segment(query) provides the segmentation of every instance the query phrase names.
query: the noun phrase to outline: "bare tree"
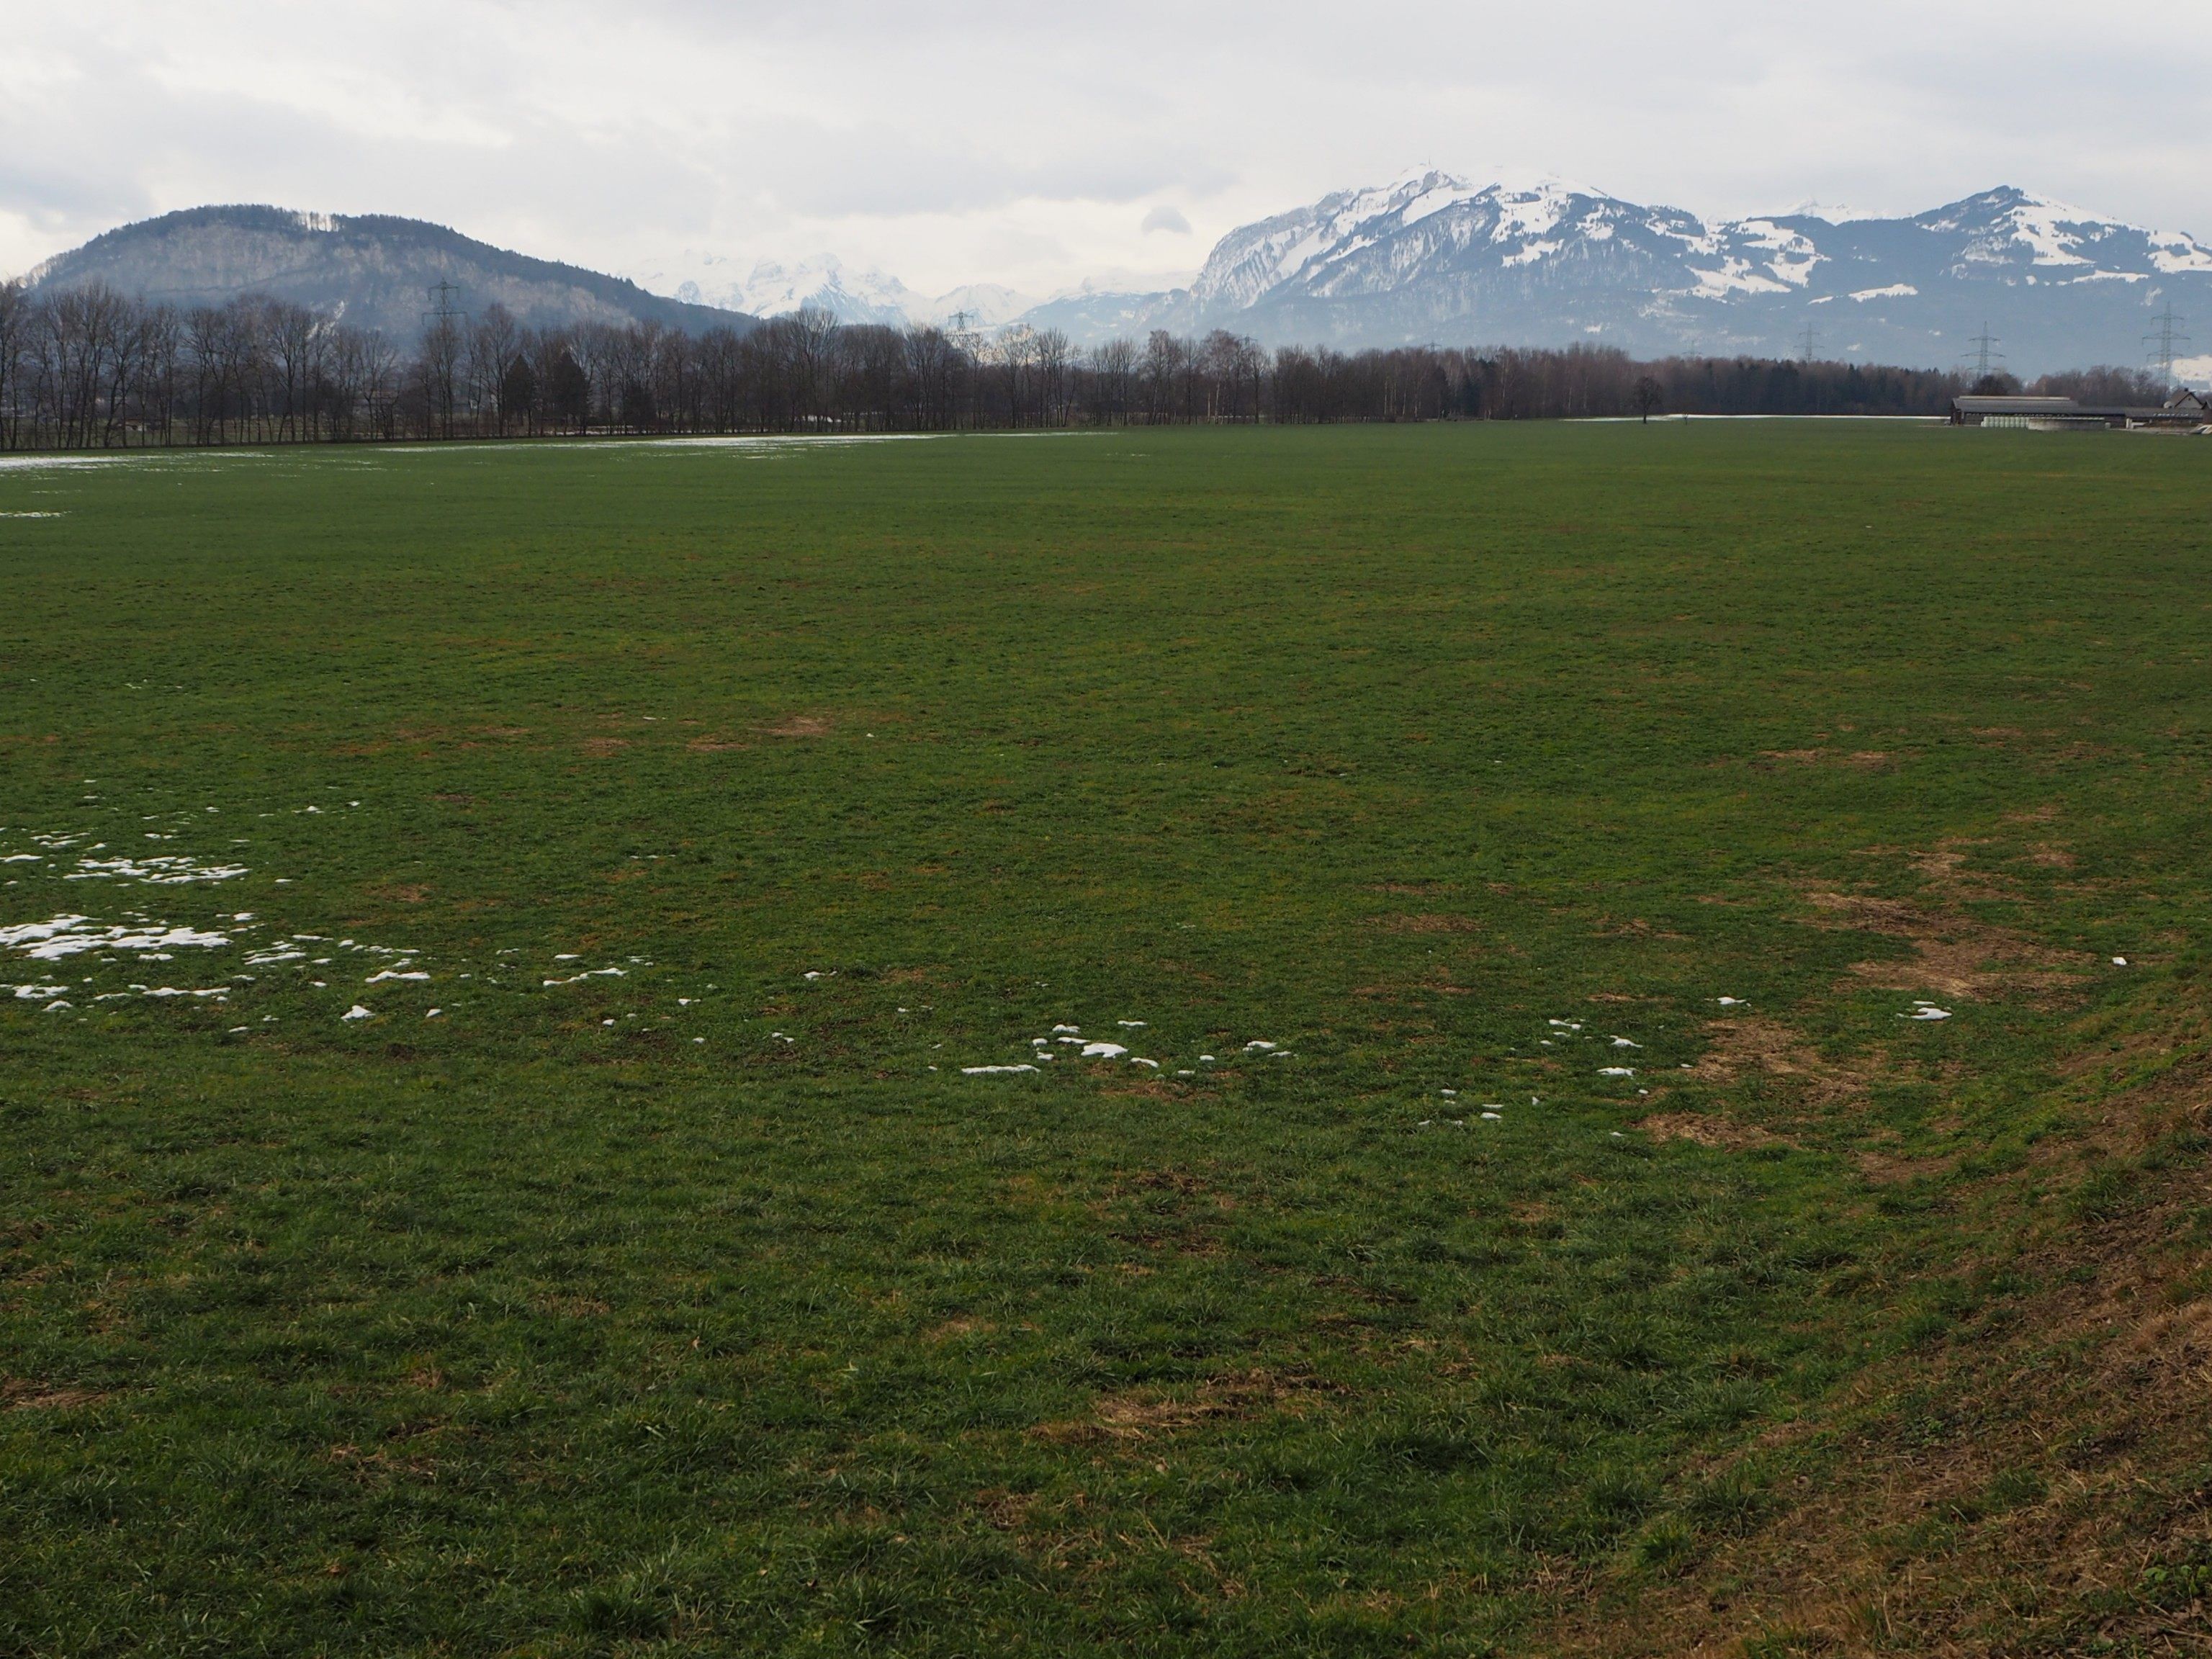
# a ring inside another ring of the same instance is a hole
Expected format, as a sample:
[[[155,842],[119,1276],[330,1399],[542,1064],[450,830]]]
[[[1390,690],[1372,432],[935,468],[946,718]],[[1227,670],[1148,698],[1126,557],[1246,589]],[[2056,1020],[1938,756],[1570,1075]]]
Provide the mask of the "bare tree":
[[[0,280],[0,450],[16,447],[23,412],[24,389],[21,384],[27,333],[32,317],[32,306],[23,283]]]

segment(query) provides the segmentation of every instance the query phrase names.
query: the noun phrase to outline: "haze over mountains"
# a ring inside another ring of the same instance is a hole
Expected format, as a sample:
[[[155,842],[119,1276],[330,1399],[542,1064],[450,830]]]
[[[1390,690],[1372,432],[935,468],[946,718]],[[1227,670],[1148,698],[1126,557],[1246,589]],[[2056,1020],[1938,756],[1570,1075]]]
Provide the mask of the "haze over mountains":
[[[325,219],[267,208],[197,210],[114,231],[40,269],[42,285],[102,277],[126,291],[196,302],[252,289],[303,301],[404,336],[416,328],[428,282],[454,281],[471,308],[497,299],[526,322],[652,321],[691,329],[820,307],[848,322],[1059,329],[1080,346],[1164,328],[1190,335],[1221,327],[1272,345],[1613,345],[1638,356],[1740,353],[1948,367],[1973,354],[1971,340],[1986,324],[2008,368],[2025,374],[2093,363],[2139,364],[2166,307],[2212,338],[2212,249],[2188,235],[2128,226],[2010,188],[1996,188],[1908,218],[1829,218],[1811,211],[1716,222],[1555,180],[1484,185],[1425,169],[1382,186],[1341,192],[1231,232],[1188,287],[1133,292],[1084,291],[1039,301],[987,283],[925,297],[880,270],[849,270],[830,256],[789,266],[696,255],[672,297],[620,279],[512,254],[420,222],[379,217]],[[2184,374],[2212,376],[2212,355],[2185,360]]]

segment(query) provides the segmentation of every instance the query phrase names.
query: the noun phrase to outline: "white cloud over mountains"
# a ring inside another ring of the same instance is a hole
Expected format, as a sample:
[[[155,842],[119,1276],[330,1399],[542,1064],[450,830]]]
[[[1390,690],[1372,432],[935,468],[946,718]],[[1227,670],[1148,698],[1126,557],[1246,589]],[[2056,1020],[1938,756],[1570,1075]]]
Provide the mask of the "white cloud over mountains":
[[[705,249],[744,268],[823,247],[935,295],[979,280],[1046,294],[1109,270],[1183,277],[1230,227],[1428,159],[1464,174],[1548,170],[1712,216],[1782,210],[1810,196],[1910,212],[2007,181],[2141,222],[2212,234],[2212,180],[2188,134],[2212,125],[2212,16],[2198,0],[2141,0],[2124,18],[2051,0],[1777,5],[1739,0],[1567,0],[1546,9],[1442,0],[1063,7],[986,0],[817,8],[654,0],[614,7],[578,0],[364,0],[343,9],[251,1],[199,8],[112,0],[96,9],[0,0],[0,269],[19,269],[122,221],[210,201],[422,216],[527,252],[642,275]]]

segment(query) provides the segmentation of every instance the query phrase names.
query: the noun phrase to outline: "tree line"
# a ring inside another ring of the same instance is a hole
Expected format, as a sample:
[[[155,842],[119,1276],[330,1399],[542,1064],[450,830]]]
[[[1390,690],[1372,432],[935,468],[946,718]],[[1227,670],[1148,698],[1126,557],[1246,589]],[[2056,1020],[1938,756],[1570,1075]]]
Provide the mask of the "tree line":
[[[472,317],[437,319],[410,345],[274,297],[248,295],[211,307],[147,303],[97,283],[48,295],[0,283],[0,449],[34,449],[639,434],[897,431],[1212,422],[1292,423],[1623,416],[1656,413],[1942,415],[1969,384],[1959,373],[1829,362],[1692,356],[1640,363],[1615,348],[1334,349],[1292,346],[1272,349],[1224,330],[1191,339],[1164,330],[1080,350],[1060,331],[1017,327],[997,334],[842,324],[820,310],[694,334],[649,324],[526,327],[495,304]],[[2158,401],[2129,370],[2094,370],[2039,384],[2039,389],[2130,392],[2127,401]]]

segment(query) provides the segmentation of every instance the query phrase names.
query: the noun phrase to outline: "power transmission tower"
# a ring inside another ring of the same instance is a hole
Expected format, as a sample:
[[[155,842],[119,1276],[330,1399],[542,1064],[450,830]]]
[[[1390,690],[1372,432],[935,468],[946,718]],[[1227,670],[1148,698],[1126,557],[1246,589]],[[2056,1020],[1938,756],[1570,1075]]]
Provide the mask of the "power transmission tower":
[[[1984,321],[1981,333],[1970,338],[1969,344],[1975,348],[1976,375],[1978,380],[1989,377],[1995,365],[2003,361],[2003,354],[1995,351],[1999,341],[1990,331],[1988,324]]]
[[[1808,367],[1814,362],[1817,333],[1814,325],[1808,322],[1805,329],[1802,343],[1802,362]]]
[[[454,304],[462,290],[443,279],[425,289],[433,308],[421,313],[426,356],[425,394],[431,406],[428,412],[444,438],[452,438],[457,398],[456,380],[463,331],[467,314]]]
[[[439,283],[428,288],[425,293],[431,301],[431,308],[418,314],[427,328],[446,322],[457,325],[466,320],[468,313],[455,303],[462,292],[461,289],[442,278]]]
[[[2188,345],[2190,337],[2178,331],[2179,326],[2184,320],[2174,314],[2170,298],[2165,312],[2157,320],[2159,326],[2156,331],[2142,337],[2149,349],[2149,361],[2159,371],[2163,386],[2170,389],[2175,385],[2174,365],[2179,353],[2176,347]]]

